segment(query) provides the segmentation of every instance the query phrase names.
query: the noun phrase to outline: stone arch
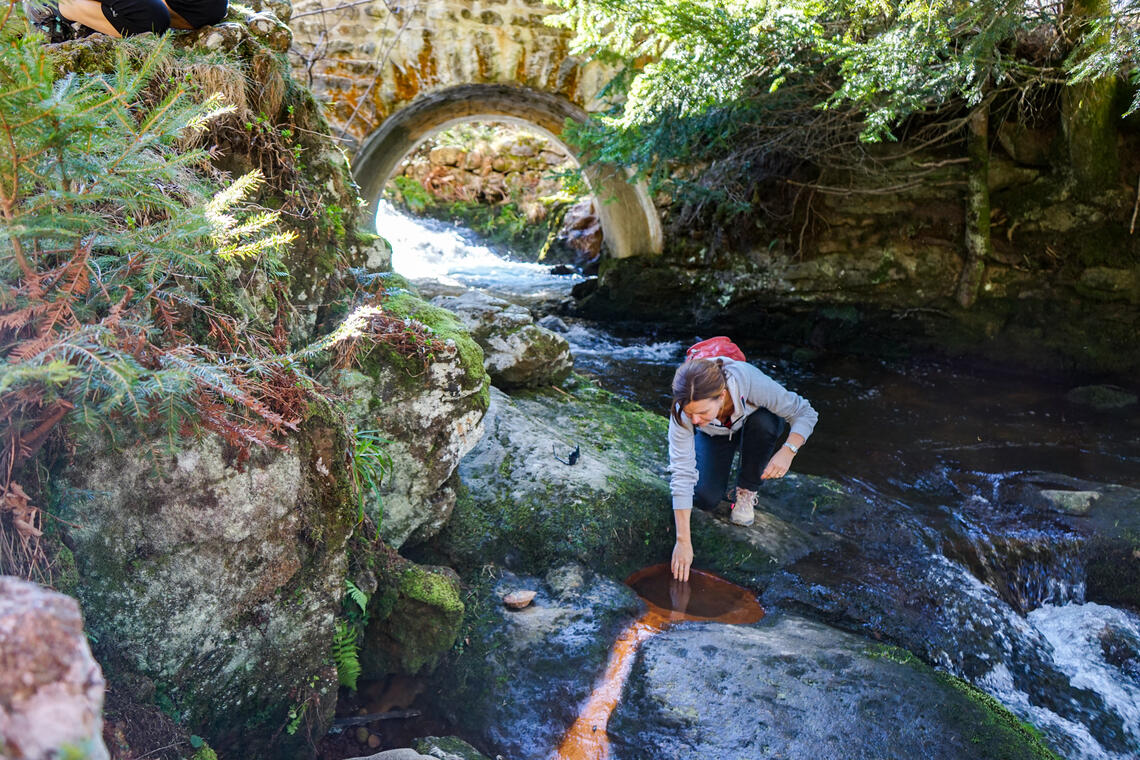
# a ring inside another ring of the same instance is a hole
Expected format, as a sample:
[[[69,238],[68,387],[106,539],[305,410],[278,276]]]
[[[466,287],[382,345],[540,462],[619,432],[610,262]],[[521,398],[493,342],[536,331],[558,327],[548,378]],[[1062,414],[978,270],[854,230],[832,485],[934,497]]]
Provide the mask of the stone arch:
[[[437,133],[459,122],[482,120],[510,121],[537,131],[561,143],[560,135],[567,119],[583,122],[587,115],[583,109],[559,96],[519,86],[470,84],[457,86],[422,96],[388,118],[364,141],[353,162],[353,174],[373,216],[385,184],[402,160],[419,145]],[[596,198],[603,233],[612,256],[618,258],[661,253],[663,241],[660,219],[644,184],[630,182],[625,172],[617,167],[598,167],[586,170],[585,178]]]

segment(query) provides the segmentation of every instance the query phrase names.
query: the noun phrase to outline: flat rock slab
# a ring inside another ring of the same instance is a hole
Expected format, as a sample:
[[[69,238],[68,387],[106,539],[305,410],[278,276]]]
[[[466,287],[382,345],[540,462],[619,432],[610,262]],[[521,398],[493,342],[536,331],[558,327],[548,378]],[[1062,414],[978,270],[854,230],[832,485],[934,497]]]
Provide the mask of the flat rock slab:
[[[348,759],[351,760],[437,760],[437,757],[421,754],[414,749],[406,748],[387,750],[376,754]]]
[[[614,760],[664,760],[674,758],[780,758],[805,760],[907,758],[958,760],[1002,758],[1008,760],[1051,757],[1041,744],[1011,716],[962,683],[934,671],[903,650],[874,643],[801,617],[771,616],[755,626],[732,626],[706,623],[681,625],[649,640],[643,646],[609,728]]]

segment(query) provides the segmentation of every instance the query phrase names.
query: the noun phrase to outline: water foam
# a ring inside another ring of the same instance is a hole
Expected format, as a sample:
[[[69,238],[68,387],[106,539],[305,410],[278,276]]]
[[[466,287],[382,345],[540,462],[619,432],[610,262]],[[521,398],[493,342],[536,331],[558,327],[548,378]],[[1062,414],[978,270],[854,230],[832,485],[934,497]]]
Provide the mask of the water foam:
[[[431,280],[445,285],[490,288],[499,291],[546,297],[565,297],[573,284],[584,279],[578,275],[551,275],[548,265],[511,261],[490,248],[475,241],[470,232],[456,225],[437,220],[413,217],[399,210],[387,201],[381,201],[377,209],[377,232],[392,245],[392,269],[411,280]]]
[[[1054,664],[1068,676],[1073,687],[1091,690],[1100,695],[1106,705],[1119,716],[1136,749],[1140,752],[1140,678],[1107,661],[1105,650],[1105,638],[1110,636],[1123,640],[1133,652],[1140,652],[1140,616],[1115,608],[1095,603],[1061,605],[1045,605],[1029,613],[1028,620],[1047,639],[1053,650]]]

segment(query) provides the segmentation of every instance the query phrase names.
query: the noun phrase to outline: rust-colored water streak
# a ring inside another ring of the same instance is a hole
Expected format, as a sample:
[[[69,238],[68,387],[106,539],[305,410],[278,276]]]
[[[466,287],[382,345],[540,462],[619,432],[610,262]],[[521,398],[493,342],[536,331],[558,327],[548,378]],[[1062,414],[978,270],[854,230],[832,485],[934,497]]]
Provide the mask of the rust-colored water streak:
[[[765,612],[750,592],[710,573],[692,569],[689,583],[679,584],[672,580],[669,564],[661,564],[641,570],[626,579],[626,584],[632,587],[648,605],[648,611],[623,631],[616,641],[604,674],[554,755],[555,760],[606,760],[609,756],[609,744],[606,730],[609,718],[616,705],[633,664],[633,656],[642,642],[667,628],[671,623],[683,620],[699,620],[742,624],[758,622]]]

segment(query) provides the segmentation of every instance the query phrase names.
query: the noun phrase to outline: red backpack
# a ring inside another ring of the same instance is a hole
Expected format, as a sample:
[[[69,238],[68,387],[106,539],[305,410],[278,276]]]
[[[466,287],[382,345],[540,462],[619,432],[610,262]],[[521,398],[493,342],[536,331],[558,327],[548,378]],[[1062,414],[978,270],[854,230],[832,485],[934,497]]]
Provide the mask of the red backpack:
[[[739,361],[745,361],[745,355],[741,350],[732,340],[725,336],[718,336],[696,343],[686,351],[686,362],[692,361],[696,359],[707,359],[723,357]]]

